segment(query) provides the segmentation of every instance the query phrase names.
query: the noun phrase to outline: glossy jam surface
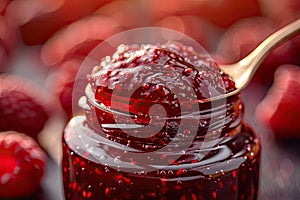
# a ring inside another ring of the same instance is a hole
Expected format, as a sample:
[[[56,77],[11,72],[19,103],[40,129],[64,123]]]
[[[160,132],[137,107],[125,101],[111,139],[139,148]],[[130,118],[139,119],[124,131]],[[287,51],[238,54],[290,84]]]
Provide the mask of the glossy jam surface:
[[[179,43],[168,43],[161,45],[133,45],[129,46],[125,45],[120,45],[114,55],[103,59],[99,67],[95,67],[90,77],[91,84],[96,92],[96,99],[110,106],[110,99],[104,98],[108,96],[102,94],[111,94],[113,90],[123,91],[119,94],[125,95],[133,89],[138,89],[131,98],[140,99],[151,102],[164,102],[170,104],[174,98],[174,90],[179,90],[178,95],[184,96],[187,101],[195,100],[193,96],[186,97],[187,93],[186,90],[190,91],[194,90],[197,100],[201,100],[205,99],[229,92],[235,89],[235,84],[226,74],[219,70],[216,63],[205,53],[200,53],[196,52],[190,47],[185,46]]]
[[[177,43],[168,43],[161,45],[151,45],[131,46],[121,45],[113,56],[104,58],[99,66],[95,67],[89,78],[91,86],[86,88],[86,98],[82,98],[79,103],[83,109],[83,115],[74,117],[66,127],[63,139],[63,176],[65,195],[66,199],[180,199],[232,199],[256,199],[257,194],[259,171],[260,149],[256,136],[250,128],[243,123],[243,105],[238,94],[219,101],[210,101],[209,98],[227,93],[235,89],[234,82],[225,74],[218,69],[216,64],[206,55],[197,53],[192,49]]]
[[[172,166],[150,172],[144,173],[140,171],[136,173],[130,173],[116,170],[115,166],[120,164],[120,160],[114,154],[115,149],[124,149],[124,146],[100,136],[92,131],[85,122],[84,117],[72,118],[72,125],[69,125],[65,132],[63,150],[64,154],[63,159],[63,179],[66,199],[143,199],[168,199],[172,200],[181,199],[225,199],[256,199],[257,195],[259,172],[260,148],[256,137],[248,127],[243,127],[239,133],[225,140],[214,148],[210,149],[210,153],[202,160],[197,160],[196,156],[204,150],[191,149],[185,152]],[[127,164],[135,166],[134,160],[127,162]],[[91,144],[89,146],[85,145],[87,143]]]
[[[96,112],[97,118],[102,130],[108,134],[112,139],[116,139],[123,144],[127,144],[129,140],[136,144],[136,148],[143,145],[150,144],[147,148],[142,149],[152,151],[168,144],[177,133],[180,125],[184,124],[181,131],[183,136],[190,131],[197,131],[197,136],[204,137],[210,128],[212,131],[217,129],[209,122],[212,121],[211,116],[205,117],[200,120],[196,117],[187,119],[180,117],[194,113],[198,113],[202,112],[201,115],[209,113],[212,106],[210,101],[206,102],[210,98],[230,92],[235,89],[235,84],[228,76],[217,68],[217,64],[206,54],[197,53],[191,48],[178,43],[168,43],[161,45],[148,45],[134,46],[120,45],[114,55],[103,59],[99,67],[95,67],[89,79],[92,91],[95,95],[95,100],[104,105],[104,107],[116,112],[107,112],[107,110],[90,105]],[[223,135],[231,131],[230,124],[234,121],[237,116],[233,113],[232,106],[225,106],[221,107],[217,109],[224,110],[224,115],[228,120],[221,131]],[[134,129],[135,133],[137,137],[133,137],[123,130],[111,128],[116,124],[131,124],[140,125],[140,129]],[[157,131],[155,135],[150,133],[154,130],[145,129],[149,124],[163,129]],[[237,101],[238,97],[231,97],[220,103],[232,105],[234,101]],[[88,121],[94,123],[94,116],[88,116]],[[160,124],[161,120],[165,120],[165,124]],[[151,135],[151,137],[142,137],[145,135]],[[200,104],[199,101],[205,102]]]

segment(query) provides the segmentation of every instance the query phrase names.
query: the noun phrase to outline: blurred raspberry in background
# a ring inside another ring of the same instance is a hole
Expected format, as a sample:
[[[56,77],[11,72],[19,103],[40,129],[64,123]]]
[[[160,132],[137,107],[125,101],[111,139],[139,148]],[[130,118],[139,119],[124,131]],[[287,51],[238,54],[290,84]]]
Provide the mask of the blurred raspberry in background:
[[[299,102],[300,96],[300,67],[293,65],[282,65],[276,70],[274,83],[263,100],[264,101],[260,102],[256,111],[256,116],[260,122],[264,123],[269,125],[274,132],[275,137],[278,139],[283,139],[300,138],[299,129],[300,131],[300,125],[299,121],[300,115],[300,106]]]
[[[260,0],[260,5],[263,15],[267,17],[279,25],[284,25],[300,17],[300,13],[299,11],[300,5],[300,1],[296,0],[287,0],[283,1],[279,0]]]
[[[236,22],[243,18],[246,18],[260,15],[261,13],[260,5],[258,0],[243,0],[242,2],[238,0],[217,0],[211,1],[207,0],[201,1],[196,1],[190,0],[186,1],[174,0],[176,1],[168,0],[153,0],[149,6],[149,12],[154,20],[159,20],[163,18],[171,15],[175,15],[179,16],[184,15],[188,15],[197,16],[203,18],[221,28],[226,29]]]
[[[13,25],[9,19],[5,16],[6,12],[6,9],[10,1],[11,0],[4,0],[0,2],[0,72],[4,72],[6,70],[6,66],[8,62],[8,61],[13,53],[14,48],[16,44],[17,31],[18,31]]]
[[[14,20],[16,24],[20,26],[21,35],[23,40],[25,44],[35,45],[44,43],[51,35],[66,25],[76,21],[85,16],[89,15],[102,5],[110,0],[89,0],[88,4],[86,1],[76,0],[14,0],[8,7],[7,15],[13,20]]]

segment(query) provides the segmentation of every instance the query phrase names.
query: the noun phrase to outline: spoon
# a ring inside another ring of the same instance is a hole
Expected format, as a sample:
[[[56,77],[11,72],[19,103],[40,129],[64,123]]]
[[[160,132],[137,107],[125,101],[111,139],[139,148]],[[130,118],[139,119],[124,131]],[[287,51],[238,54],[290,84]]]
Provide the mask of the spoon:
[[[219,65],[220,69],[231,77],[235,83],[236,87],[234,91],[225,94],[225,98],[226,97],[233,95],[239,92],[248,85],[256,71],[265,58],[273,49],[286,40],[291,38],[296,35],[300,32],[300,19],[298,19],[293,22],[285,26],[274,33],[267,38],[258,46],[244,58],[236,63],[227,65]],[[216,99],[223,98],[224,97],[215,97]]]

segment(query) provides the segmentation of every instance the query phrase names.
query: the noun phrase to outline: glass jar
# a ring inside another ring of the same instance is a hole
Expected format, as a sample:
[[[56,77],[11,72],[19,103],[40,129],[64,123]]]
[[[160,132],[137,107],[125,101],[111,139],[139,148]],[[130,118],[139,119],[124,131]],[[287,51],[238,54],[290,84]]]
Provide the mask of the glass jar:
[[[256,199],[258,189],[260,154],[260,145],[256,135],[250,127],[243,122],[244,113],[243,104],[239,94],[210,102],[187,102],[186,106],[199,106],[199,112],[187,113],[162,119],[158,112],[152,112],[151,122],[154,126],[164,124],[155,136],[141,137],[132,134],[145,133],[145,119],[137,120],[134,125],[131,121],[134,117],[110,108],[101,102],[95,100],[95,95],[88,85],[84,96],[80,100],[80,105],[84,112],[80,115],[74,117],[66,127],[63,138],[63,158],[62,162],[65,199],[154,199],[194,199]],[[117,96],[115,100],[119,106],[124,99]],[[132,135],[125,134],[127,130],[131,131]],[[175,139],[176,143],[172,143]]]

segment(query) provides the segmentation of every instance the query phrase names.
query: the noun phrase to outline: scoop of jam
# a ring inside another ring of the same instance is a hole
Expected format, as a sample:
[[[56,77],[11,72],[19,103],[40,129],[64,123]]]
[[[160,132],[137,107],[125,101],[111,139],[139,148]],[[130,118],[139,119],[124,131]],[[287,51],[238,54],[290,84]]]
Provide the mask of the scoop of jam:
[[[95,68],[90,78],[91,84],[96,94],[96,99],[108,106],[113,106],[117,109],[122,110],[122,100],[113,105],[114,100],[113,96],[129,99],[130,105],[137,105],[135,106],[130,106],[130,112],[143,115],[149,111],[149,106],[156,104],[162,104],[167,111],[167,115],[178,115],[180,112],[179,103],[193,102],[199,100],[206,100],[212,97],[227,93],[235,89],[235,84],[228,76],[218,69],[217,64],[206,54],[201,54],[194,51],[193,48],[185,46],[179,43],[172,42],[160,45],[134,45],[128,46],[124,45],[120,45],[115,53],[112,57],[107,57],[102,60],[101,65]],[[144,106],[138,106],[138,103]]]
[[[202,110],[210,109],[211,107],[199,103],[199,101],[208,102],[210,98],[227,93],[235,89],[235,84],[228,76],[218,69],[217,64],[206,54],[197,53],[190,47],[185,46],[179,43],[168,43],[160,45],[133,45],[129,46],[123,45],[119,46],[113,56],[104,58],[99,66],[95,67],[90,77],[90,83],[95,94],[95,100],[100,104],[116,112],[111,114],[105,110],[96,107],[97,120],[107,137],[122,144],[127,144],[128,140],[133,141],[132,145],[136,144],[135,149],[145,144],[154,144],[153,149],[159,148],[168,144],[175,136],[179,132],[183,134],[191,132],[198,132],[197,135],[204,136],[209,128],[210,122],[210,118],[192,124],[188,121],[184,130],[178,130],[182,123],[182,116],[192,113],[196,113]],[[200,123],[207,124],[198,129]],[[125,127],[125,131],[121,127]],[[128,134],[130,130],[132,134]]]

